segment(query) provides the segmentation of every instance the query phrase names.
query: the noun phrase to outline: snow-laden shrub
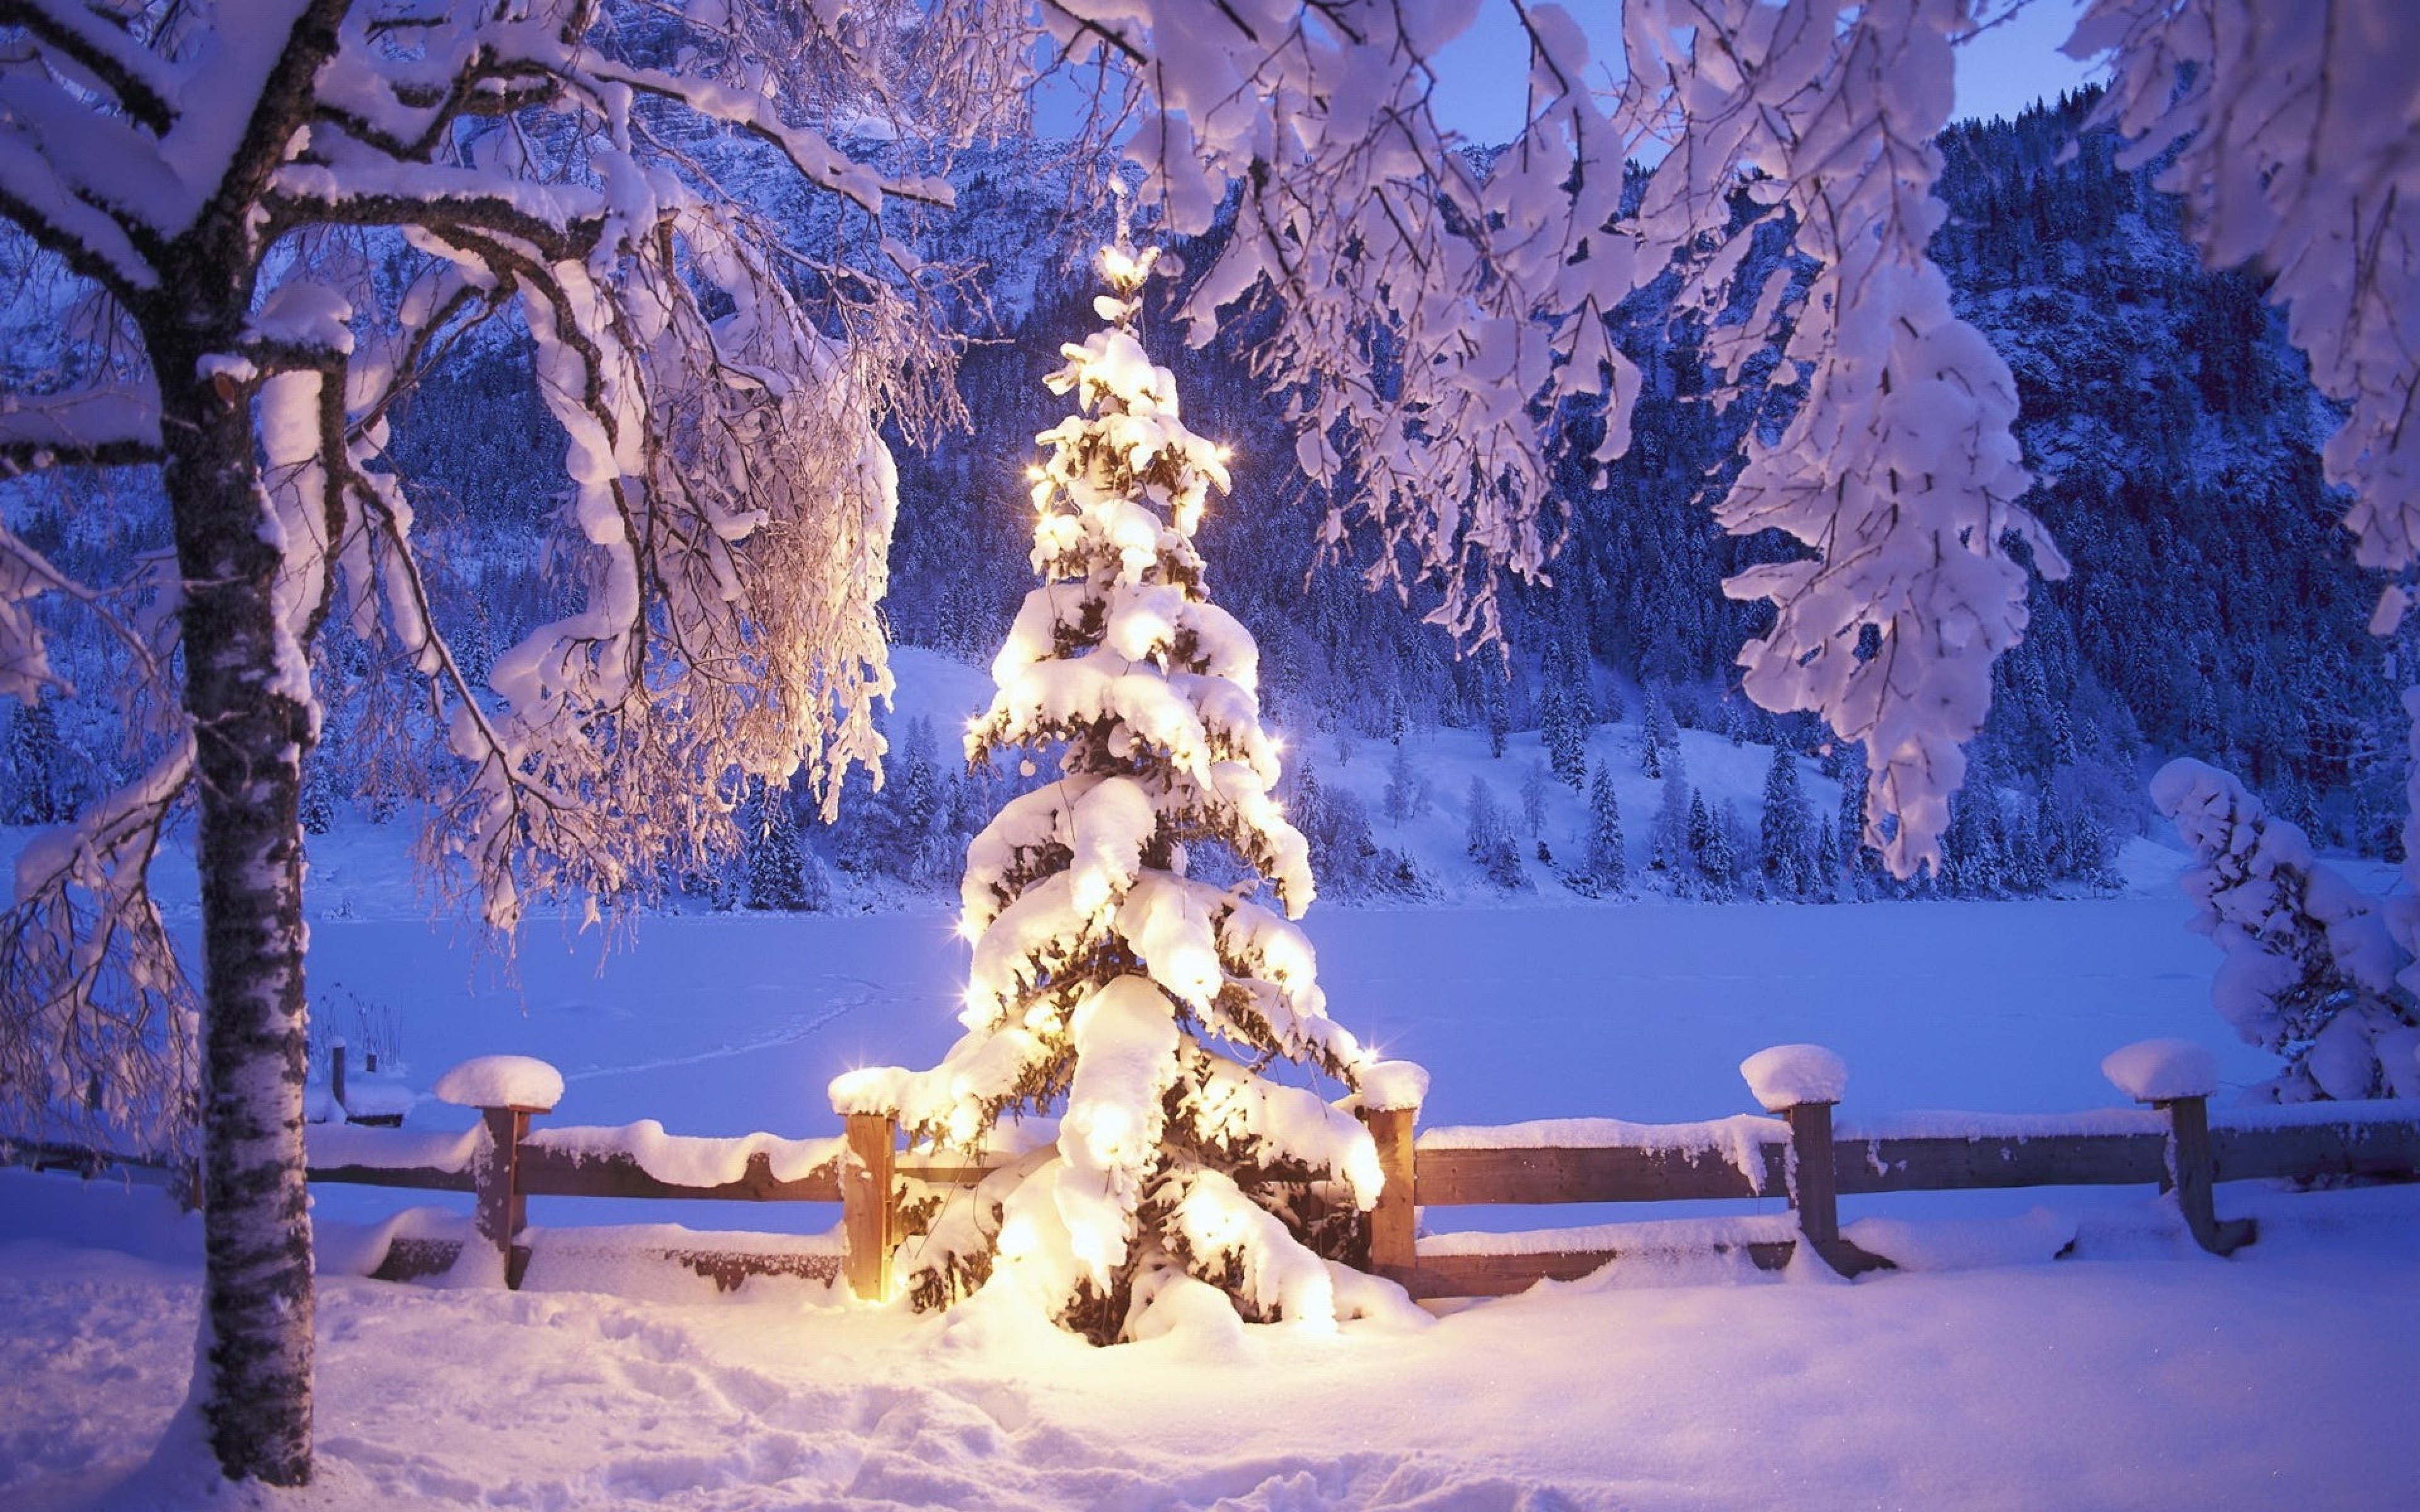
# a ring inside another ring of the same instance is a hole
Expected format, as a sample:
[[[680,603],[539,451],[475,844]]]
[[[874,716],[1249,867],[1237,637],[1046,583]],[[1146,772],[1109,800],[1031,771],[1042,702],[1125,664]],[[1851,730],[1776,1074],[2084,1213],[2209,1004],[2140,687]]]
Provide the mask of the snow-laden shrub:
[[[2316,857],[2303,829],[2273,814],[2230,774],[2190,759],[2172,761],[2155,776],[2149,792],[2155,807],[2172,821],[2197,858],[2180,881],[2198,907],[2192,927],[2212,937],[2226,954],[2213,980],[2214,1006],[2243,1038],[2285,1057],[2282,1072],[2254,1089],[2255,1098],[2285,1103],[2420,1094],[2420,1014],[2396,975],[2409,961],[2390,934],[2380,903]]]
[[[1059,1115],[1056,1138],[929,1214],[929,1232],[908,1252],[908,1285],[918,1306],[940,1307],[980,1288],[1033,1305],[1099,1343],[1151,1333],[1154,1299],[1189,1292],[1182,1277],[1219,1288],[1245,1319],[1332,1324],[1339,1307],[1326,1262],[1350,1247],[1383,1181],[1373,1141],[1350,1107],[1261,1073],[1283,1058],[1355,1088],[1374,1057],[1326,1015],[1311,944],[1295,923],[1314,892],[1306,840],[1275,798],[1280,752],[1260,721],[1257,647],[1237,621],[1208,601],[1193,536],[1212,486],[1226,487],[1225,452],[1183,424],[1171,374],[1149,361],[1134,330],[1148,264],[1113,252],[1103,258],[1114,292],[1095,301],[1108,327],[1065,353],[1048,386],[1076,395],[1078,412],[1039,438],[1049,451],[1033,478],[1035,589],[992,665],[998,694],[966,734],[970,762],[1006,745],[1060,753],[1062,779],[1009,800],[967,849],[962,931],[974,946],[960,1041],[932,1071],[880,1068],[842,1076],[831,1090],[844,1111],[893,1113],[918,1144],[974,1150],[1003,1116]],[[1231,855],[1251,870],[1231,887],[1188,874],[1187,848]],[[1282,915],[1252,900],[1264,879],[1273,884]]]

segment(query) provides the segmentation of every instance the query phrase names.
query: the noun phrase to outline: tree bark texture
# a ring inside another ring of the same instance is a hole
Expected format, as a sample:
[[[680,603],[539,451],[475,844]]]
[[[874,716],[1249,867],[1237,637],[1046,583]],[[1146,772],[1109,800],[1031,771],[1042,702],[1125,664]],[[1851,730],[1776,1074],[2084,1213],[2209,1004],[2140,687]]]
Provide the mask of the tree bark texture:
[[[302,1134],[306,1044],[299,809],[301,759],[310,734],[306,707],[281,685],[273,590],[284,562],[264,531],[249,389],[194,379],[200,356],[231,348],[242,305],[229,317],[151,333],[163,394],[165,486],[172,506],[183,591],[184,703],[195,733],[199,799],[198,869],[204,926],[202,1115],[206,1266],[203,1335],[204,1410],[213,1451],[227,1477],[294,1487],[310,1479],[313,1294]]]

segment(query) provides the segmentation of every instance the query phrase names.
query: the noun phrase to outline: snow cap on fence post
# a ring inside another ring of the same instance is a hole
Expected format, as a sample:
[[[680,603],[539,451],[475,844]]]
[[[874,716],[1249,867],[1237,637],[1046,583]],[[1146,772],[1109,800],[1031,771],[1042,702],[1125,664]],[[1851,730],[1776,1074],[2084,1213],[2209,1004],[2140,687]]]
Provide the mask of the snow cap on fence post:
[[[1412,1129],[1431,1082],[1426,1068],[1407,1060],[1381,1060],[1364,1067],[1357,1078],[1357,1089],[1349,1103],[1371,1134],[1384,1182],[1369,1215],[1369,1268],[1377,1274],[1406,1284],[1417,1265],[1416,1157]]]
[[[535,1113],[551,1112],[564,1094],[564,1078],[559,1071],[543,1060],[519,1055],[491,1055],[460,1062],[440,1077],[432,1091],[437,1100],[458,1106],[513,1108]]]
[[[1416,1110],[1423,1104],[1430,1083],[1429,1072],[1419,1063],[1406,1060],[1381,1060],[1363,1068],[1357,1075],[1357,1090],[1352,1104],[1365,1111]]]
[[[2152,1104],[2188,1098],[2207,1098],[2216,1090],[2217,1070],[2213,1053],[2195,1042],[2175,1039],[2154,1039],[2128,1044],[2111,1053],[2101,1063],[2102,1072],[2117,1089],[2134,1101]]]
[[[439,1079],[432,1092],[441,1102],[481,1109],[489,1135],[488,1146],[473,1167],[476,1197],[474,1228],[493,1247],[501,1265],[501,1277],[506,1288],[519,1289],[529,1257],[529,1248],[513,1242],[526,1225],[526,1204],[520,1178],[521,1149],[531,1114],[551,1112],[559,1102],[565,1086],[559,1070],[529,1056],[498,1055],[472,1058],[454,1067]]]
[[[1833,1051],[1814,1044],[1783,1044],[1761,1050],[1743,1060],[1739,1069],[1756,1101],[1768,1112],[1779,1113],[1796,1105],[1838,1103],[1844,1094],[1848,1072],[1844,1060]]]

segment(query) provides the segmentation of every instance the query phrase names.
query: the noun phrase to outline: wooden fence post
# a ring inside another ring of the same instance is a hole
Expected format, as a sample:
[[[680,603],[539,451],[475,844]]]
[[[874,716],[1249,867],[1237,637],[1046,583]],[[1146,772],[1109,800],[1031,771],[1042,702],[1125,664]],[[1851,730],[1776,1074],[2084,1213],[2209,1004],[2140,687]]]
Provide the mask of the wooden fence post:
[[[1789,1196],[1806,1242],[1840,1275],[1852,1277],[1871,1270],[1895,1268],[1889,1260],[1864,1250],[1840,1236],[1838,1212],[1838,1177],[1835,1157],[1833,1103],[1810,1102],[1792,1104],[1780,1110],[1791,1133],[1792,1179]]]
[[[852,1290],[861,1300],[882,1302],[890,1297],[896,1227],[892,1196],[896,1121],[889,1113],[846,1113],[845,1134],[848,1152],[842,1177],[846,1275]]]
[[[2184,1220],[2198,1245],[2213,1255],[2226,1256],[2257,1238],[2257,1219],[2220,1221],[2214,1213],[2214,1156],[2204,1095],[2157,1101],[2152,1104],[2168,1117],[2167,1173]]]
[[[520,1181],[521,1145],[532,1111],[545,1111],[518,1106],[481,1107],[480,1112],[490,1141],[486,1161],[474,1165],[476,1187],[475,1228],[481,1238],[495,1245],[502,1257],[506,1288],[517,1290],[525,1273],[530,1253],[526,1246],[516,1246],[513,1242],[526,1223],[526,1202]]]
[[[1385,1184],[1370,1217],[1370,1267],[1373,1273],[1402,1283],[1407,1282],[1416,1265],[1416,1167],[1414,1131],[1418,1107],[1364,1108],[1359,1113],[1373,1138]]]
[[[1798,1214],[1801,1232],[1829,1259],[1828,1249],[1838,1241],[1837,1176],[1833,1157],[1833,1103],[1805,1103],[1789,1106],[1782,1112],[1791,1133],[1792,1175],[1789,1195],[1792,1207]]]

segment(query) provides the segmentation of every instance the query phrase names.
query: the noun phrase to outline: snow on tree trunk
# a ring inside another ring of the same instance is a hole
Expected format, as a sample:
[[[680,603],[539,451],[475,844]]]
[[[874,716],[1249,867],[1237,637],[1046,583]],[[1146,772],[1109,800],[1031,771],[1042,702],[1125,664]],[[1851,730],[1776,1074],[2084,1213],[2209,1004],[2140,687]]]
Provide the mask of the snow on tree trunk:
[[[164,481],[173,507],[183,601],[184,703],[193,722],[200,816],[197,855],[203,924],[202,1160],[206,1266],[203,1330],[204,1407],[211,1446],[227,1477],[297,1486],[310,1479],[314,1293],[302,1140],[306,1044],[299,809],[302,754],[315,735],[292,630],[279,616],[278,589],[289,574],[286,549],[266,528],[250,395],[199,383],[163,386]],[[214,332],[154,332],[162,371],[194,373],[207,353],[233,347],[233,323]]]
[[[1372,1140],[1344,1103],[1262,1076],[1258,1068],[1283,1057],[1354,1088],[1374,1057],[1326,1014],[1310,942],[1295,923],[1314,894],[1305,841],[1270,795],[1280,775],[1278,746],[1259,723],[1257,647],[1236,621],[1208,601],[1193,536],[1212,487],[1227,487],[1226,453],[1182,424],[1172,376],[1147,357],[1135,330],[1152,257],[1109,251],[1102,260],[1112,292],[1094,301],[1107,324],[1047,379],[1078,411],[1040,438],[1050,453],[1031,473],[1036,515],[1032,561],[1045,584],[1029,595],[992,667],[998,693],[965,738],[970,761],[1008,745],[1060,751],[1061,779],[1009,801],[968,847],[961,930],[974,945],[960,1040],[935,1070],[875,1069],[840,1077],[831,1091],[844,1110],[895,1112],[917,1142],[976,1149],[1002,1117],[1062,1111],[1055,1141],[940,1211],[913,1257],[908,1285],[919,1306],[942,1306],[980,1288],[1037,1308],[1099,1343],[1131,1335],[1181,1275],[1220,1288],[1246,1319],[1332,1324],[1338,1304],[1326,1262],[1346,1252],[1384,1182]],[[1188,876],[1188,851],[1223,846],[1257,875],[1222,888]],[[1273,886],[1283,915],[1252,900],[1264,879]],[[1313,1183],[1341,1183],[1348,1200],[1340,1211]]]

